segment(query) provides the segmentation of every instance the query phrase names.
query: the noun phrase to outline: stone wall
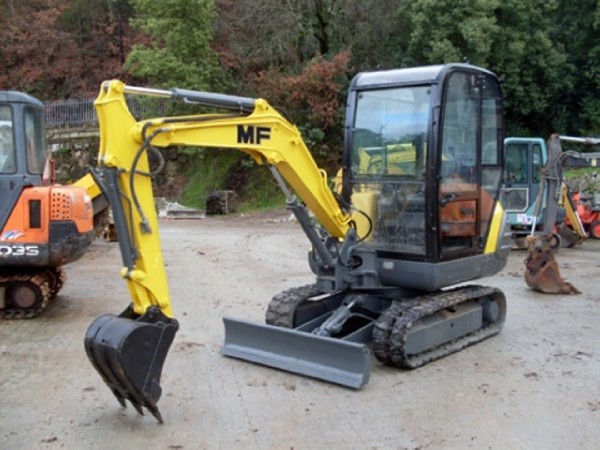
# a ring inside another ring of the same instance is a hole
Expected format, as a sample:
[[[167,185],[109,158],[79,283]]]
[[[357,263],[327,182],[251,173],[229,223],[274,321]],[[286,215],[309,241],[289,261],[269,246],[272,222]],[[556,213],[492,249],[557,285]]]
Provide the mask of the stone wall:
[[[77,142],[53,146],[52,155],[56,164],[56,174],[57,182],[63,184],[69,184],[79,179],[88,172],[88,168],[96,166],[96,162],[98,147],[98,140],[92,142]],[[174,201],[181,200],[183,190],[186,184],[185,174],[190,163],[190,156],[184,153],[167,149],[161,150],[164,160],[164,166],[161,173],[153,178],[154,195],[167,198]],[[157,168],[157,158],[151,154],[151,168]]]
[[[76,181],[87,173],[87,168],[95,165],[97,153],[97,144],[73,144],[68,147],[61,147],[52,151],[52,156],[55,162],[56,174],[56,181],[61,184],[67,184]]]

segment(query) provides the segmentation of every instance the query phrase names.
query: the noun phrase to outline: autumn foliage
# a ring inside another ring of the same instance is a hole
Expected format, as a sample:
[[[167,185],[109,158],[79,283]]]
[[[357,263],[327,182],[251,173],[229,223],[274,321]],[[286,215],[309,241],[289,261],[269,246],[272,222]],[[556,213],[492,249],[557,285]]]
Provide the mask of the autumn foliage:
[[[335,127],[339,120],[339,114],[344,105],[344,99],[341,92],[348,83],[349,68],[351,53],[349,49],[335,55],[329,60],[319,55],[309,62],[297,75],[284,75],[279,67],[258,73],[255,79],[259,92],[264,93],[266,97],[286,105],[296,111],[306,111],[306,118],[310,124],[315,126],[320,125],[325,129]]]
[[[248,84],[256,89],[259,96],[268,99],[270,103],[284,111],[301,129],[307,143],[320,163],[326,166],[339,163],[342,137],[341,126],[345,110],[345,90],[351,75],[350,61],[352,52],[348,48],[328,59],[319,54],[305,65],[298,74],[286,74],[282,67],[275,67],[258,73],[249,79]]]
[[[42,99],[49,99],[95,95],[101,82],[108,78],[126,76],[122,66],[132,42],[143,38],[128,26],[128,20],[121,8],[126,2],[113,1],[35,0],[9,0],[0,6],[0,54],[3,69],[0,73],[0,89],[9,89],[25,91]]]

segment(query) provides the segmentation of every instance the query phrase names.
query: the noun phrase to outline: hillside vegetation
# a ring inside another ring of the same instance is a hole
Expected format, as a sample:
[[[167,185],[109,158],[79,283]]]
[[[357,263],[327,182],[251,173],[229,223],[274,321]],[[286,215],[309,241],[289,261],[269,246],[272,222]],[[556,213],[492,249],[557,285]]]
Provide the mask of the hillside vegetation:
[[[503,81],[507,135],[548,137],[551,132],[580,136],[600,135],[600,4],[595,0],[581,0],[575,3],[565,0],[369,0],[160,0],[0,0],[0,59],[4,68],[0,73],[0,88],[25,91],[43,100],[95,95],[102,80],[118,77],[131,84],[159,87],[178,87],[266,98],[295,121],[319,164],[332,174],[340,161],[345,94],[352,76],[359,71],[465,61],[493,70]],[[187,201],[201,203],[206,190],[237,183],[241,195],[255,199],[265,187],[263,173],[245,159],[220,153],[194,152],[188,175],[191,182],[183,194]]]

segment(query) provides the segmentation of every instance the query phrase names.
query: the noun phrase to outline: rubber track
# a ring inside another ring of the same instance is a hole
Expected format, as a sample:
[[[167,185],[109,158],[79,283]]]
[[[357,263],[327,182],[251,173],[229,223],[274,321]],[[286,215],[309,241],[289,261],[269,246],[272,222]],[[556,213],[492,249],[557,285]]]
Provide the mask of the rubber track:
[[[439,293],[428,294],[402,302],[395,302],[380,316],[375,325],[373,335],[373,351],[378,360],[388,365],[402,368],[413,369],[419,367],[481,341],[500,332],[505,319],[505,296],[498,288],[472,285],[457,288]],[[405,349],[407,335],[412,325],[422,318],[436,312],[467,301],[480,299],[491,296],[499,301],[500,315],[498,320],[481,329],[435,348],[416,355],[407,355]]]
[[[50,300],[54,299],[60,291],[64,285],[66,280],[66,274],[61,268],[57,268],[52,270],[55,278],[55,284],[51,287]]]
[[[293,328],[295,313],[299,305],[307,299],[323,293],[315,284],[303,285],[305,286],[296,287],[283,291],[272,298],[267,308],[265,319],[267,324],[277,326],[289,328]]]
[[[9,288],[11,283],[22,282],[30,282],[38,286],[41,293],[41,298],[37,298],[35,304],[37,306],[30,308],[7,308],[0,310],[0,318],[7,320],[32,319],[44,311],[52,299],[54,299],[64,284],[65,278],[65,273],[59,268],[55,269],[49,269],[36,274],[29,274],[9,276],[0,276],[0,284]],[[51,284],[49,279],[54,280]]]

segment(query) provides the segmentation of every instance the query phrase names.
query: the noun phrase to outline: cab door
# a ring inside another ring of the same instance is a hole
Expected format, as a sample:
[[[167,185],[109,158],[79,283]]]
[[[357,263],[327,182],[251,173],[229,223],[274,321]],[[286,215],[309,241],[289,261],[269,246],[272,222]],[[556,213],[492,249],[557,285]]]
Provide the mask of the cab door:
[[[466,71],[452,72],[446,80],[442,113],[442,122],[438,160],[440,170],[438,180],[438,254],[440,259],[452,259],[461,256],[483,252],[493,211],[499,192],[501,177],[502,122],[501,113],[501,93],[497,80],[491,75]]]
[[[14,129],[12,110],[9,104],[0,104],[0,230],[1,232],[21,192],[21,186],[20,175],[17,171],[17,158]]]

